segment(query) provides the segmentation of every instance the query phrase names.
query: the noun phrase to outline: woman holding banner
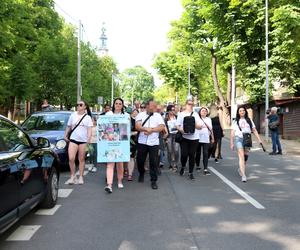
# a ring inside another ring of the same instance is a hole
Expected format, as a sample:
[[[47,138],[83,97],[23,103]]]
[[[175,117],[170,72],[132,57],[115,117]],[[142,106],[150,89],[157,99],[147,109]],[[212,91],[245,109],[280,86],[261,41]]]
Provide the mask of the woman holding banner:
[[[113,183],[114,171],[115,164],[116,164],[117,170],[118,188],[120,189],[124,188],[122,181],[123,181],[124,167],[124,163],[122,162],[116,162],[118,163],[112,162],[107,162],[106,177],[107,182],[107,186],[105,187],[105,191],[108,193],[112,193],[112,187]],[[129,121],[129,116],[124,110],[124,103],[123,99],[119,98],[116,98],[113,103],[112,111],[107,112],[106,115],[128,115],[128,119]]]

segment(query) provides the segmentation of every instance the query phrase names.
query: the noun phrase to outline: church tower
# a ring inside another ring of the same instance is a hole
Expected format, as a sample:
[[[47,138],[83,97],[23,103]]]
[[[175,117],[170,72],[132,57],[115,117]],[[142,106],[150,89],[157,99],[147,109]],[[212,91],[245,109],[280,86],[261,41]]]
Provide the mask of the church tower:
[[[102,26],[101,33],[102,31],[100,38],[100,50],[99,48],[100,55],[101,57],[106,56],[108,55],[107,40],[106,32],[105,23],[103,23]]]

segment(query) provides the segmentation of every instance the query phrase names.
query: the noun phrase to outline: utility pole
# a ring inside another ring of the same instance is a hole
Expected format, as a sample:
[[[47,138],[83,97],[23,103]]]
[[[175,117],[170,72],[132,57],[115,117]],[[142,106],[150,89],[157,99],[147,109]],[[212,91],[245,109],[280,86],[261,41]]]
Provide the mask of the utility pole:
[[[266,113],[269,108],[269,60],[268,41],[268,4],[268,0],[265,0],[265,27],[266,35],[265,33],[266,38],[266,42],[265,46],[266,52],[266,88],[265,105],[265,112],[266,110]],[[265,121],[265,137],[266,141],[269,141],[269,132],[268,123],[268,119],[266,116]]]
[[[81,87],[81,55],[81,48],[80,50],[81,44],[81,20],[79,20],[78,37],[78,53],[77,70],[77,104],[81,99],[82,90]]]
[[[114,75],[112,70],[111,88],[111,106],[113,106],[114,91]]]
[[[188,97],[189,99],[191,95],[190,82],[190,57],[188,57]]]
[[[231,122],[233,122],[233,119],[236,118],[236,104],[235,100],[236,94],[236,76],[235,59],[235,52],[233,48],[233,57],[232,68],[231,91]],[[235,43],[235,35],[234,33],[233,40]]]

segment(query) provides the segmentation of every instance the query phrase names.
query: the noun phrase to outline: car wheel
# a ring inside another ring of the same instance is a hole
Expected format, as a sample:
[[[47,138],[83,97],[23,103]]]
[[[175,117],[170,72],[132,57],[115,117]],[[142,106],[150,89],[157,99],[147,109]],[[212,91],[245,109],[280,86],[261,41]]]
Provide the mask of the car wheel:
[[[56,170],[54,166],[48,179],[48,181],[46,191],[46,195],[44,199],[41,204],[41,207],[46,208],[51,208],[55,206],[57,201],[58,195],[58,175]]]

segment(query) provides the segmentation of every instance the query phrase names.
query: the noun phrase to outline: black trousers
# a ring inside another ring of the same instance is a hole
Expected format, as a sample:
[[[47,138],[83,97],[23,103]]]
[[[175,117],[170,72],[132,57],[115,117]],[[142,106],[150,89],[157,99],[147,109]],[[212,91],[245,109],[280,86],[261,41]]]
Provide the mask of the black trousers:
[[[204,169],[207,169],[208,164],[208,160],[210,144],[208,143],[198,143],[197,152],[196,150],[196,155],[195,159],[197,167],[198,166],[200,166],[201,152],[201,148],[203,152],[203,163]]]
[[[139,173],[139,174],[143,176],[145,172],[144,164],[147,157],[148,152],[149,154],[149,162],[150,176],[151,182],[156,182],[157,180],[157,171],[159,162],[158,159],[158,155],[159,145],[151,146],[150,146],[143,144],[138,144],[137,147],[137,165]]]
[[[187,161],[188,158],[189,160],[189,173],[193,173],[193,171],[195,163],[195,154],[197,147],[198,143],[198,139],[196,140],[190,140],[183,138],[182,142],[180,143],[181,151],[181,164],[183,168],[185,168]]]

